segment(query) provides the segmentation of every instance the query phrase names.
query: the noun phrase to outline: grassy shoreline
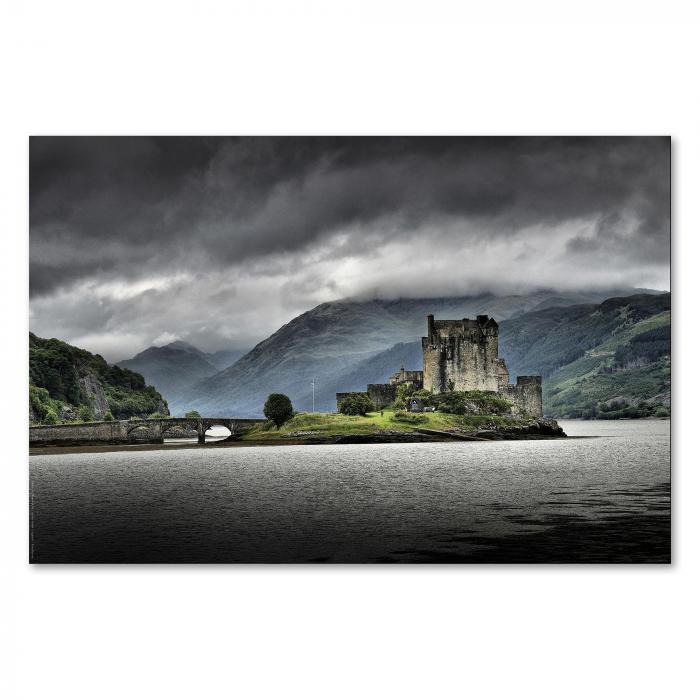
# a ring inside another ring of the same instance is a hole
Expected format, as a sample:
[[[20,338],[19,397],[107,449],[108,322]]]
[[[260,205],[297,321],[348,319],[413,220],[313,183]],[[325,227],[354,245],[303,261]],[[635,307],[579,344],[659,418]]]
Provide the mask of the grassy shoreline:
[[[277,441],[291,439],[313,440],[330,436],[408,434],[423,430],[467,434],[487,430],[512,429],[521,429],[531,425],[534,419],[530,418],[506,417],[494,414],[478,415],[460,415],[438,412],[412,414],[407,412],[386,409],[382,412],[372,412],[362,416],[348,416],[336,413],[299,413],[277,429],[269,422],[253,428],[244,435],[243,442],[264,442],[270,440]]]
[[[299,413],[277,429],[270,422],[262,421],[244,434],[241,438],[212,441],[204,445],[193,443],[90,444],[66,445],[37,445],[30,448],[30,455],[115,451],[135,451],[159,449],[188,449],[266,446],[409,442],[439,442],[459,440],[545,439],[565,437],[564,433],[557,434],[558,426],[556,421],[528,418],[505,417],[496,415],[472,415],[462,416],[440,412],[417,414],[408,414],[403,411],[384,410],[361,416],[346,416],[342,414]]]

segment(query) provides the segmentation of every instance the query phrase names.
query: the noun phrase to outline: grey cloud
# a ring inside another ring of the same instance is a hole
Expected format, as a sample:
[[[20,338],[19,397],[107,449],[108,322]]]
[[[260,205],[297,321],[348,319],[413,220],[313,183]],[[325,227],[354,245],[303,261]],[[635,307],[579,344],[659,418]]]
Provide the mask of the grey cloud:
[[[391,215],[402,233],[445,216],[498,222],[488,229],[491,237],[512,236],[532,223],[550,223],[584,216],[593,218],[615,209],[633,208],[641,216],[639,234],[663,239],[668,215],[668,141],[664,139],[469,139],[447,138],[393,139],[298,139],[294,138],[202,139],[117,139],[32,139],[31,186],[31,292],[42,293],[97,272],[138,275],[148,267],[222,266],[280,251],[295,251],[317,242],[347,226],[373,233],[371,223]],[[50,251],[70,250],[71,262],[52,265]]]
[[[670,140],[662,137],[559,138],[409,138],[127,137],[113,138],[37,137],[30,140],[30,291],[36,329],[64,324],[64,334],[81,335],[86,325],[113,334],[132,332],[145,338],[152,329],[198,339],[210,347],[231,342],[233,334],[247,343],[264,330],[253,314],[256,307],[272,331],[283,306],[287,313],[340,294],[410,294],[412,288],[439,294],[464,292],[478,286],[495,290],[540,283],[589,285],[609,279],[634,285],[664,276],[669,264],[670,194]],[[139,284],[153,276],[172,279],[165,289],[154,289],[115,300],[104,294],[91,306],[75,296],[87,286],[108,282]],[[226,319],[209,311],[227,306]],[[268,285],[267,299],[262,299],[261,279]],[[538,259],[548,262],[548,270],[537,269]]]

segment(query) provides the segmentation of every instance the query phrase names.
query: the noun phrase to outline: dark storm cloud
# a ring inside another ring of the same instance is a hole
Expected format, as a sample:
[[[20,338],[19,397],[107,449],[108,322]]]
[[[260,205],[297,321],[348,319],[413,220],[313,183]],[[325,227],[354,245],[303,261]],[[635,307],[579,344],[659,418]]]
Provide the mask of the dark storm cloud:
[[[398,138],[136,137],[111,138],[37,137],[30,140],[30,281],[32,328],[41,335],[56,335],[118,360],[158,340],[180,336],[209,350],[251,346],[295,315],[320,302],[351,295],[432,296],[490,291],[507,293],[539,287],[668,286],[670,195],[670,141],[665,138]]]
[[[94,274],[136,276],[155,265],[163,269],[240,263],[242,259],[302,249],[350,225],[361,235],[378,235],[372,224],[389,216],[395,225],[378,234],[383,238],[406,234],[428,222],[461,217],[481,224],[491,237],[514,237],[526,226],[584,218],[606,217],[628,211],[638,216],[637,233],[660,244],[642,247],[641,252],[650,257],[662,255],[668,233],[669,141],[662,138],[319,138],[33,138],[31,142],[30,192],[31,206],[31,292],[39,295]],[[612,235],[603,224],[597,236]],[[581,243],[569,247],[575,255]]]

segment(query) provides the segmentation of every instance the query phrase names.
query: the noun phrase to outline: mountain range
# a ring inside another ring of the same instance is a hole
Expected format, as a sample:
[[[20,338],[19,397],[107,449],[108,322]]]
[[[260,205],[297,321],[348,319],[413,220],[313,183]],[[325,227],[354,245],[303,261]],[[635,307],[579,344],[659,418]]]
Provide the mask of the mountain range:
[[[193,409],[211,415],[261,416],[266,395],[277,391],[289,394],[296,410],[334,410],[336,391],[363,391],[368,383],[382,383],[399,368],[420,369],[422,365],[421,339],[429,312],[440,318],[464,318],[487,312],[499,321],[500,356],[506,360],[513,382],[518,374],[542,374],[545,414],[557,417],[630,417],[667,414],[670,403],[670,294],[647,290],[626,290],[607,299],[610,290],[591,294],[539,292],[535,294],[499,297],[492,295],[438,299],[344,300],[322,304],[297,317],[245,354],[234,351],[206,353],[181,340],[145,351],[112,367],[99,356],[54,339],[44,340],[30,333],[30,419],[42,420],[50,411],[61,419],[73,419],[80,410],[99,418],[111,412],[116,418],[170,411],[176,416]]]
[[[501,321],[557,307],[595,305],[609,298],[646,290],[623,289],[588,292],[555,292],[545,290],[525,295],[498,296],[493,294],[444,298],[347,300],[324,303],[296,317],[223,371],[184,386],[168,397],[171,409],[176,414],[193,409],[212,415],[260,416],[266,396],[274,391],[288,394],[297,410],[311,410],[314,397],[316,410],[335,410],[335,392],[362,389],[367,383],[386,381],[389,375],[403,365],[408,369],[419,369],[422,363],[418,342],[425,332],[426,316],[432,313],[438,318],[462,318],[488,314]],[[312,379],[317,389],[312,397]]]

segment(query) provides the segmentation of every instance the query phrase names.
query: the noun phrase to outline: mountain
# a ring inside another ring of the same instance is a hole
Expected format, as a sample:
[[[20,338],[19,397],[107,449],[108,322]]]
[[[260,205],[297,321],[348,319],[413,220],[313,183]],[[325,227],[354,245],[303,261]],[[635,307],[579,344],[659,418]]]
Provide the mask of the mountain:
[[[545,414],[560,417],[640,417],[644,415],[667,415],[670,404],[670,378],[671,294],[665,293],[653,295],[644,294],[612,298],[601,303],[548,308],[529,312],[501,323],[499,337],[500,355],[506,359],[512,378],[519,374],[541,374],[543,378],[543,398]]]
[[[54,422],[79,418],[83,420],[102,419],[110,413],[116,418],[145,417],[154,412],[168,414],[167,403],[154,387],[146,385],[143,376],[130,370],[110,365],[101,357],[56,339],[44,339],[29,333],[29,374],[30,422]]]
[[[318,391],[317,410],[334,410],[334,392],[348,390],[344,380],[349,374],[356,383],[363,377],[375,374],[362,368],[363,363],[401,343],[415,343],[426,331],[426,315],[432,313],[438,318],[461,318],[489,314],[499,320],[564,301],[572,304],[599,303],[620,290],[592,292],[555,293],[549,289],[526,295],[497,296],[492,294],[457,297],[386,300],[342,300],[322,304],[292,320],[224,371],[189,386],[177,396],[177,405],[211,414],[259,416],[268,393],[281,392],[288,394],[297,410],[310,410],[312,403],[311,380],[315,380]]]
[[[160,347],[151,346],[130,359],[117,362],[118,366],[130,369],[143,375],[146,381],[156,387],[166,398],[174,413],[181,413],[178,398],[189,386],[203,379],[214,375],[232,364],[244,354],[242,351],[220,351],[213,353],[206,353],[188,343],[179,340]]]

